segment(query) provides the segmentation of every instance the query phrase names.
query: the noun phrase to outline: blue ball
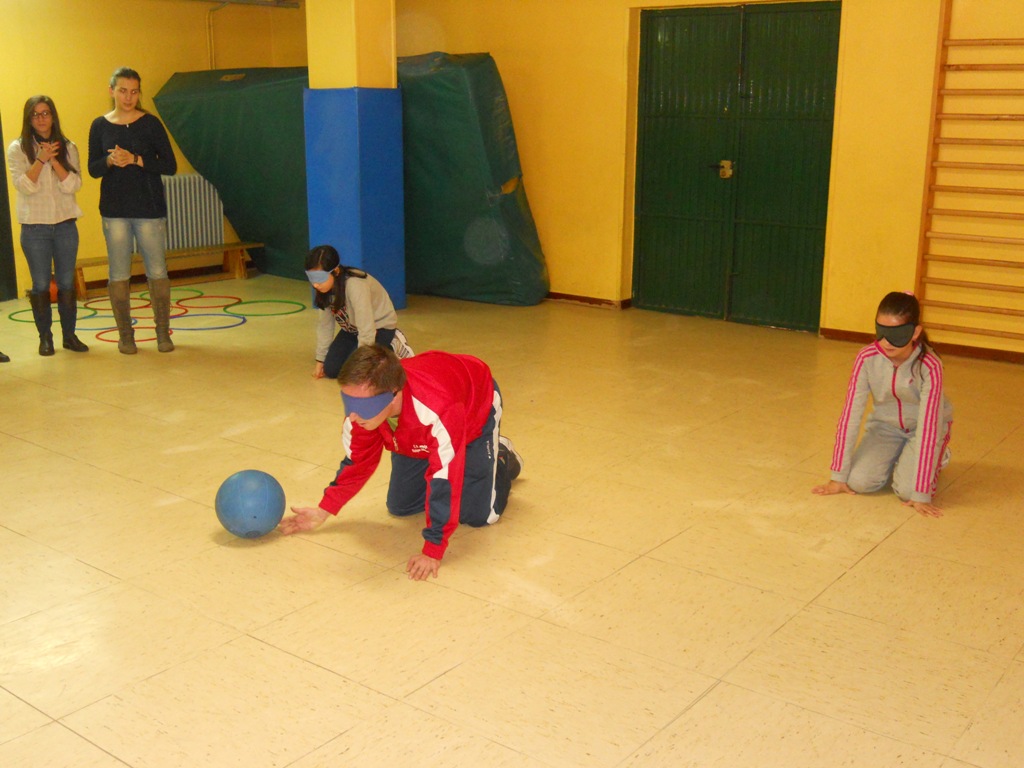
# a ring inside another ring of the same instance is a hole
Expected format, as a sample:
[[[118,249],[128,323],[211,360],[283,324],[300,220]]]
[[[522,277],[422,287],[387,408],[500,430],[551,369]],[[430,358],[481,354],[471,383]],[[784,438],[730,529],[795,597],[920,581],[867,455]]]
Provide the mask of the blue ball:
[[[281,486],[275,478],[265,472],[250,469],[237,472],[223,482],[216,495],[215,506],[217,517],[225,529],[241,538],[257,538],[266,534],[275,528],[282,519],[285,509],[285,495]]]

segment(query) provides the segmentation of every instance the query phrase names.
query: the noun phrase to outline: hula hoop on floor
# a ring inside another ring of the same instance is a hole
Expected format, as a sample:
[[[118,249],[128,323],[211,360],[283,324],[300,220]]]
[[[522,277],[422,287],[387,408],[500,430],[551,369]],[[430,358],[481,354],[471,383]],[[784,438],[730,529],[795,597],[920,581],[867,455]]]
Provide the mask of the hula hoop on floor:
[[[15,322],[29,323],[33,323],[35,319],[29,320],[25,320],[15,317],[15,315],[28,312],[32,312],[31,308],[14,311],[8,315],[8,319],[9,319]],[[89,309],[92,314],[84,316],[80,315],[77,315],[77,320],[87,319],[93,317],[98,314],[96,309],[89,307],[80,307],[77,309]]]
[[[185,332],[189,331],[193,332],[198,331],[223,330],[238,327],[246,323],[246,318],[242,316],[238,316],[238,321],[230,324],[224,325],[195,328],[174,327],[172,324],[172,330]],[[178,317],[198,318],[201,317],[213,317],[223,319],[225,315],[216,313],[190,313],[187,315]]]
[[[130,310],[135,309],[142,309],[151,306],[150,301],[139,296],[129,296],[129,306]],[[107,306],[100,307],[100,309],[112,311],[112,306],[109,297],[99,297],[89,300],[83,303],[83,307],[92,309],[95,302],[108,302]],[[140,301],[143,303],[136,305],[132,305],[131,301]]]
[[[172,309],[177,311],[177,314],[170,313],[169,318],[171,319],[189,314],[189,309],[176,304],[172,304]],[[147,309],[152,308],[148,305],[144,307],[132,308],[132,311]],[[153,319],[152,314],[141,318],[133,318],[136,319],[149,320]]]
[[[117,338],[105,338],[104,335],[112,333],[117,333],[118,329],[116,327],[101,331],[96,334],[96,338],[101,341],[109,343],[116,343],[120,340]],[[142,343],[156,341],[156,337],[155,335],[151,338],[135,338],[136,343]]]
[[[186,297],[175,301],[179,306],[191,309],[212,309],[221,308],[234,305],[242,301],[240,298],[231,296],[201,294],[200,296]],[[217,304],[193,306],[184,303],[193,301],[198,299],[227,299],[229,303],[223,304]]]
[[[202,291],[194,288],[186,287],[179,287],[171,286],[170,289],[173,301],[177,302],[178,300],[173,298],[173,291],[189,291],[194,292],[194,296],[181,297],[185,299],[194,298],[205,295]],[[149,290],[140,292],[139,296],[151,301],[151,295]]]
[[[256,317],[279,316],[297,313],[306,310],[306,305],[300,302],[288,300],[265,299],[263,300],[256,300],[240,301],[236,304],[232,305],[230,309],[224,308],[223,312],[226,314],[248,317]],[[237,311],[237,307],[245,305],[253,305],[255,304],[287,304],[299,307],[298,308],[279,312],[243,312]]]
[[[76,325],[76,330],[81,331],[96,331],[100,332],[116,328],[116,322],[113,315],[100,315],[96,314],[89,317],[88,320],[105,320],[109,318],[111,324],[106,324],[101,327],[95,327],[83,326],[81,323],[81,317],[79,321]]]

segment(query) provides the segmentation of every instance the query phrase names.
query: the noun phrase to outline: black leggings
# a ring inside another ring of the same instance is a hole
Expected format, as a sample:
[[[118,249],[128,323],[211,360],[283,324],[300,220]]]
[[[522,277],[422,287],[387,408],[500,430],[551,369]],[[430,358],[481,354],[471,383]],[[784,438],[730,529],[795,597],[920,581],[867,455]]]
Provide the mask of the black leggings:
[[[323,363],[324,376],[333,379],[337,378],[341,368],[350,355],[358,348],[358,335],[340,329],[335,337],[328,350]],[[387,329],[381,328],[376,331],[375,343],[390,348],[395,335],[395,329]]]

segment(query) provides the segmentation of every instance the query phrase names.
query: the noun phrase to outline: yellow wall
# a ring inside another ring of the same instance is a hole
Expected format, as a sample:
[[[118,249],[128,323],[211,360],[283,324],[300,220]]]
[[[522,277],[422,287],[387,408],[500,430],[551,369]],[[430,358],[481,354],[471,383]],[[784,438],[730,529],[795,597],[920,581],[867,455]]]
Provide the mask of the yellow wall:
[[[0,109],[5,147],[20,134],[23,105],[29,96],[43,92],[55,100],[65,134],[77,144],[85,165],[90,121],[112,108],[107,89],[110,73],[119,66],[131,66],[142,74],[143,106],[155,112],[151,98],[174,72],[209,69],[208,16],[216,5],[184,0],[4,0],[0,39],[0,51],[4,52],[4,69],[0,84]],[[305,66],[305,28],[303,11],[234,5],[212,13],[216,62],[217,67]],[[102,256],[106,252],[98,213],[99,183],[83,169],[83,187],[77,199],[85,215],[79,222],[81,256]],[[20,229],[14,214],[15,191],[8,178],[19,294],[31,285],[18,241]],[[190,170],[179,153],[179,169]]]
[[[843,4],[836,105],[821,324],[824,328],[871,332],[877,303],[889,290],[914,290],[922,199],[924,190],[940,3],[936,0],[905,0],[895,3],[884,0],[847,0]]]

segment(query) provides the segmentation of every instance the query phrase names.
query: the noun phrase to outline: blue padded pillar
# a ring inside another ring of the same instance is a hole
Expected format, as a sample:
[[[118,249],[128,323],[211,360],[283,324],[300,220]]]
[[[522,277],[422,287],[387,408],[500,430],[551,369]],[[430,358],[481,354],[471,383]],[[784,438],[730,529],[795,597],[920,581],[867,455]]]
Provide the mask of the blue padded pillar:
[[[406,306],[405,277],[403,162],[401,92],[397,89],[345,88],[341,89],[307,89],[304,94],[307,187],[310,245],[330,244],[338,249],[343,264],[367,270],[385,286],[397,309]]]

